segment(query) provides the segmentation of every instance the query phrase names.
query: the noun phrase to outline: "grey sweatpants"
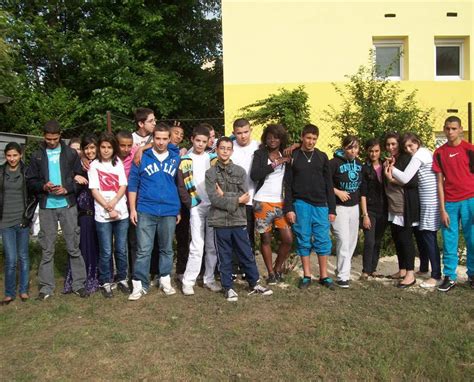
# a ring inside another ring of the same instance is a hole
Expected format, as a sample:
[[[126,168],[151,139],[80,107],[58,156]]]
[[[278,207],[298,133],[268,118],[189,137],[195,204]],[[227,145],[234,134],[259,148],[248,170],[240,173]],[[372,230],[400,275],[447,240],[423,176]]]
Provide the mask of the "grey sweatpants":
[[[54,260],[55,246],[58,228],[58,220],[60,223],[69,256],[73,282],[72,285],[73,292],[83,288],[86,278],[86,273],[85,264],[79,247],[80,233],[80,229],[78,225],[78,221],[77,206],[53,209],[40,209],[39,213],[40,227],[40,231],[38,235],[39,242],[42,248],[42,256],[38,271],[38,275],[40,292],[47,294],[53,294],[55,286],[54,267]]]

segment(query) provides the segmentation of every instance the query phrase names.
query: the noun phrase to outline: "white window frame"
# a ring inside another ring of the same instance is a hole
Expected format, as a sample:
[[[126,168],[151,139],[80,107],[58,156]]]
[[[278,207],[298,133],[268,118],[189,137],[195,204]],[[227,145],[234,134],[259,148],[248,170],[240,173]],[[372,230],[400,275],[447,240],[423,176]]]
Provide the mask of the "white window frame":
[[[436,80],[441,81],[456,81],[463,80],[464,74],[464,39],[435,39],[434,50],[434,76]],[[459,75],[437,75],[436,70],[437,72],[436,61],[436,52],[438,47],[459,47],[460,56],[459,59],[460,64],[459,67]]]
[[[400,55],[399,59],[400,71],[400,76],[388,76],[383,78],[394,81],[400,81],[404,79],[404,40],[387,39],[385,40],[374,40],[373,43],[374,60],[376,64],[376,51],[377,47],[395,47],[399,48]]]

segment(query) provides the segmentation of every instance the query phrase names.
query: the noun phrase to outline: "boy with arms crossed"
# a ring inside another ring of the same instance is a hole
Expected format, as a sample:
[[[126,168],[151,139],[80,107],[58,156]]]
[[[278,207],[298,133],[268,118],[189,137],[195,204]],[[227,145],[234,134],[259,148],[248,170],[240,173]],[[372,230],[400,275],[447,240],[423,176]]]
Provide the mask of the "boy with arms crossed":
[[[319,130],[316,125],[308,124],[303,129],[301,147],[293,153],[291,166],[288,166],[285,176],[286,180],[291,186],[291,191],[285,194],[284,211],[289,222],[293,224],[293,229],[296,239],[297,253],[301,258],[304,274],[299,283],[299,289],[306,289],[311,283],[310,254],[312,250],[317,253],[320,272],[319,283],[331,289],[334,288],[332,279],[328,277],[327,266],[327,257],[331,254],[330,223],[336,220],[336,203],[332,180],[329,167],[329,161],[327,155],[315,147],[319,134]]]
[[[238,301],[238,294],[233,290],[232,269],[232,255],[234,251],[238,254],[239,261],[246,275],[246,279],[250,288],[250,294],[260,294],[266,296],[273,294],[271,290],[258,284],[259,275],[254,256],[250,247],[245,206],[249,199],[249,194],[245,185],[246,174],[243,168],[232,163],[230,159],[233,151],[233,144],[231,138],[223,137],[218,140],[216,148],[218,158],[215,164],[206,172],[205,181],[206,190],[211,204],[208,221],[209,226],[214,227],[216,247],[219,260],[219,269],[221,276],[221,282],[225,292],[225,296],[228,301]]]

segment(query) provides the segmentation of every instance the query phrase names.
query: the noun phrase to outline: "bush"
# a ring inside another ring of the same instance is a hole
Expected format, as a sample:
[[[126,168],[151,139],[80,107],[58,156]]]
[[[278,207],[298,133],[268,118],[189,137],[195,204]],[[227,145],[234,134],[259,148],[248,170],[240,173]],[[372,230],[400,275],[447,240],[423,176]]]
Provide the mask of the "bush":
[[[338,144],[346,135],[353,134],[360,137],[362,144],[369,138],[382,138],[389,131],[396,131],[401,134],[408,131],[418,134],[428,148],[434,145],[433,134],[433,124],[432,109],[424,110],[418,105],[416,98],[416,90],[408,93],[401,89],[399,82],[391,81],[378,75],[379,71],[372,54],[368,66],[360,66],[355,74],[347,76],[350,81],[341,86],[333,84],[336,91],[342,98],[342,105],[338,108],[331,106],[325,112],[325,120],[330,123]]]
[[[282,124],[287,129],[289,142],[295,142],[299,141],[302,129],[309,122],[310,116],[308,100],[308,95],[304,89],[304,86],[300,86],[291,91],[283,88],[279,89],[277,94],[270,94],[267,98],[259,100],[252,104],[246,106],[241,109],[242,117],[248,119],[252,124],[261,125],[272,123]]]

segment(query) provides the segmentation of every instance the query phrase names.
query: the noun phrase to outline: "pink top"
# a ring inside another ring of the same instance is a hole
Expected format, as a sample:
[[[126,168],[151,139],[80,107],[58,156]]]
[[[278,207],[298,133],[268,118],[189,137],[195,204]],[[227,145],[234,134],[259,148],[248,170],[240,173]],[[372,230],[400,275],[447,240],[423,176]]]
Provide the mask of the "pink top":
[[[379,167],[374,167],[374,169],[375,171],[379,182],[382,182],[382,166],[380,165],[377,166]]]
[[[133,159],[137,150],[138,150],[139,146],[134,146],[136,147],[133,147],[130,153],[127,157],[122,160],[125,171],[126,176],[128,180],[128,178],[130,171],[132,165]]]

